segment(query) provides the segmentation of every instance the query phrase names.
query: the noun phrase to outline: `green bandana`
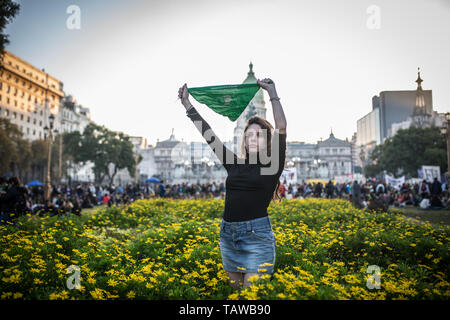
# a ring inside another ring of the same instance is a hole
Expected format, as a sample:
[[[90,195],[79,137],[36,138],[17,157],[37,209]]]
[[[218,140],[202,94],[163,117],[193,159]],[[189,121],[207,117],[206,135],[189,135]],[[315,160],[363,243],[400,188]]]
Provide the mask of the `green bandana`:
[[[201,87],[192,88],[188,88],[188,92],[200,103],[206,104],[211,109],[217,113],[227,117],[232,121],[238,120],[238,118],[246,108],[257,92],[261,87],[256,83],[246,83],[248,84],[232,85],[225,85]]]

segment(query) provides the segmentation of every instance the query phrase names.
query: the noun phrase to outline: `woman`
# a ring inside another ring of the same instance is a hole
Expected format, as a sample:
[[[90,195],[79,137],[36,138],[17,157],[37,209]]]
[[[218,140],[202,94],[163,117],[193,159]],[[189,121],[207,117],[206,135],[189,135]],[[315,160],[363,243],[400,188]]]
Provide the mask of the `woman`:
[[[258,85],[268,92],[272,105],[275,124],[275,131],[267,120],[256,116],[249,119],[244,130],[241,154],[239,158],[221,142],[211,129],[209,125],[199,114],[187,98],[189,94],[185,83],[179,90],[179,97],[186,110],[186,114],[196,125],[202,135],[218,157],[228,174],[226,181],[226,188],[225,207],[220,227],[220,247],[223,265],[228,275],[230,283],[236,289],[251,286],[250,277],[255,276],[252,280],[259,277],[261,273],[272,274],[275,262],[275,240],[270,219],[267,212],[267,208],[271,200],[276,198],[280,200],[279,191],[279,178],[284,167],[286,144],[286,119],[275,88],[273,81],[267,78],[261,81],[257,80]]]

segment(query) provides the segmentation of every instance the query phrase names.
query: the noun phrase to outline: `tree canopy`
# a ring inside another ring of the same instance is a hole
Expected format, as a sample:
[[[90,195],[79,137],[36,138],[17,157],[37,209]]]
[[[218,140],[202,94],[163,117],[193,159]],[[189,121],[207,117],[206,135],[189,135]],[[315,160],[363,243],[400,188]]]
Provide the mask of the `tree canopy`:
[[[447,163],[446,142],[438,127],[422,128],[411,127],[407,129],[401,129],[392,137],[388,139],[382,144],[376,146],[370,154],[370,161],[375,163],[366,166],[365,171],[367,176],[374,176],[386,170],[390,174],[397,176],[405,174],[409,177],[417,177],[418,171],[422,165],[431,165],[440,166],[442,172],[447,172]]]

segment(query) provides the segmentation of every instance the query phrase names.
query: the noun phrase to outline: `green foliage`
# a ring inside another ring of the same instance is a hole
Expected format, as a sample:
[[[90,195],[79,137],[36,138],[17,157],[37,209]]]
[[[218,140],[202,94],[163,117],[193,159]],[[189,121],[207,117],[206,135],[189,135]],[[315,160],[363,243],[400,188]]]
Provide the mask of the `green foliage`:
[[[422,128],[411,127],[407,129],[401,129],[392,137],[388,139],[382,144],[376,146],[369,156],[371,161],[376,161],[375,165],[370,165],[366,166],[366,175],[373,176],[385,170],[389,173],[394,175],[405,174],[411,177],[416,177],[418,169],[423,165],[435,165],[441,167],[441,172],[445,172],[447,167],[446,143],[438,127]]]
[[[4,34],[3,32],[7,24],[11,23],[13,19],[20,10],[20,5],[14,1],[10,0],[1,0],[0,3],[0,55],[2,55],[4,51],[6,45],[9,44],[8,35]]]
[[[18,298],[33,299],[237,299],[238,295],[227,282],[227,277],[221,262],[219,228],[224,203],[222,199],[189,200],[151,199],[137,201],[126,207],[112,207],[87,215],[64,217],[20,217],[17,226],[0,227],[0,295],[2,299]],[[376,213],[356,209],[346,200],[307,199],[271,203],[268,210],[276,240],[275,273],[263,281],[241,292],[241,299],[438,299],[445,300],[449,299],[450,233],[449,229],[412,224],[402,219],[398,213]],[[82,288],[78,290],[67,290],[67,267],[73,264],[80,267]],[[381,289],[367,289],[368,265],[379,265],[381,273]]]
[[[68,153],[75,163],[85,163],[89,161],[95,165],[93,169],[96,183],[102,183],[105,177],[109,178],[111,183],[119,170],[127,168],[131,176],[134,176],[135,166],[142,160],[142,156],[138,158],[138,162],[136,163],[133,150],[133,146],[128,136],[120,132],[109,131],[106,127],[91,123],[85,128],[84,133],[74,132],[65,135],[64,140],[66,147],[64,150]],[[112,164],[112,170],[109,169]]]

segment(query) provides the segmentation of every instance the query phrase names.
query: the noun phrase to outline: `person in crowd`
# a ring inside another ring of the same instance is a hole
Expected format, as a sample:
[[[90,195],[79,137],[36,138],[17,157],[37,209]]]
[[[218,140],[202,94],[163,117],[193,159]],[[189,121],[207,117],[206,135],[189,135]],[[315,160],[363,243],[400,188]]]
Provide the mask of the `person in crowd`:
[[[357,208],[361,208],[361,188],[357,180],[355,180],[352,186],[351,192],[352,196],[353,205]]]
[[[332,181],[330,179],[326,186],[325,185],[326,198],[330,199],[334,197],[334,193],[335,187]]]
[[[434,177],[434,180],[431,186],[431,188],[430,192],[432,196],[440,196],[440,195],[442,192],[442,185],[440,181],[439,182],[437,177]]]
[[[425,179],[420,183],[418,193],[421,198],[424,198],[425,196],[430,194],[430,189],[428,184],[426,180]]]

